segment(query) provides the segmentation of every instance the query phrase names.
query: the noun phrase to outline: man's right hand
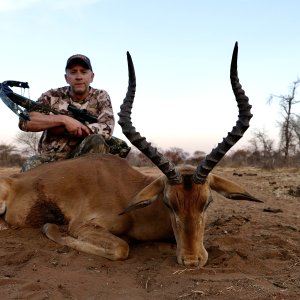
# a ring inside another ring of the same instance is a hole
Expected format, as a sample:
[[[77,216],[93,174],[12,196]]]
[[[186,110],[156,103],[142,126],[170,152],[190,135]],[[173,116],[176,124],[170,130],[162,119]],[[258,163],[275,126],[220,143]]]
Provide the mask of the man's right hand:
[[[91,134],[91,130],[88,127],[77,120],[71,117],[67,116],[63,116],[65,120],[64,121],[65,130],[71,135],[79,137],[84,136]]]

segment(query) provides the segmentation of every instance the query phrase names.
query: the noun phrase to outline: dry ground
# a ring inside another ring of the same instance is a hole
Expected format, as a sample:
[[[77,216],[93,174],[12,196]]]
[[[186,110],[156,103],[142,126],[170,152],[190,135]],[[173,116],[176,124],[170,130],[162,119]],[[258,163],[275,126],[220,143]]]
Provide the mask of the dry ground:
[[[218,299],[222,300],[251,299],[272,300],[283,299],[300,300],[300,170],[293,169],[269,171],[263,171],[251,168],[243,169],[216,168],[215,173],[222,175],[243,185],[256,197],[264,200],[264,204],[241,201],[229,201],[214,193],[214,202],[209,206],[205,237],[205,245],[209,254],[208,264],[202,268],[186,268],[177,264],[175,257],[175,246],[171,241],[139,243],[132,243],[129,260],[119,262],[112,262],[100,257],[85,254],[60,246],[49,240],[36,229],[11,229],[0,231],[0,299],[134,299]],[[0,173],[18,172],[12,169],[6,170],[2,169]],[[143,168],[143,172],[156,172],[156,170]]]

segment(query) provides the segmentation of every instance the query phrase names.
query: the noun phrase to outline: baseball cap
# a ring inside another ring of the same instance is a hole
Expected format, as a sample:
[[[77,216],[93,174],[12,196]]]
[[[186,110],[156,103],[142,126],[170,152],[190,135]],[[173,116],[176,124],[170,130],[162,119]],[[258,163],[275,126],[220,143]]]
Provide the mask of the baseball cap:
[[[78,63],[84,65],[86,68],[91,70],[92,72],[92,68],[90,60],[87,56],[80,54],[75,54],[68,58],[65,69],[67,69],[73,64]]]

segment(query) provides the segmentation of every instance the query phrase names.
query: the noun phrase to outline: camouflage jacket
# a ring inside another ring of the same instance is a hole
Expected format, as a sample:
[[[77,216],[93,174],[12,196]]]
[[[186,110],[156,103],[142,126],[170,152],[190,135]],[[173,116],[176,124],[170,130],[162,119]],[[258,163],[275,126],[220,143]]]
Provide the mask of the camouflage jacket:
[[[98,117],[98,123],[87,124],[93,133],[102,135],[107,140],[111,138],[114,128],[115,121],[114,118],[113,111],[109,95],[106,91],[95,89],[91,87],[89,94],[86,99],[81,102],[74,102],[70,95],[69,86],[65,86],[57,89],[52,89],[41,95],[37,102],[45,105],[62,112],[72,117],[72,113],[67,110],[68,104],[72,104],[79,109],[86,109],[89,113]],[[40,140],[38,149],[41,154],[53,154],[60,155],[63,157],[76,148],[84,138],[73,137],[69,135],[58,136],[53,134],[49,131],[45,130],[42,135]],[[21,130],[26,130],[26,125],[21,120],[19,126]]]

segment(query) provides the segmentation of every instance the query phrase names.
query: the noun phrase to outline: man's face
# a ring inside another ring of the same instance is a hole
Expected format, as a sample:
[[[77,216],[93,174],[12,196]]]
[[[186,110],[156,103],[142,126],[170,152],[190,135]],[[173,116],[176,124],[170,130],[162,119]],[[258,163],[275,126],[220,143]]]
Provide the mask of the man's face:
[[[92,82],[94,77],[94,73],[90,70],[79,64],[75,64],[70,66],[66,71],[65,77],[66,81],[70,86],[71,90],[71,93],[75,96],[82,98],[80,97],[85,97],[88,95],[89,91],[89,86],[91,82]]]

